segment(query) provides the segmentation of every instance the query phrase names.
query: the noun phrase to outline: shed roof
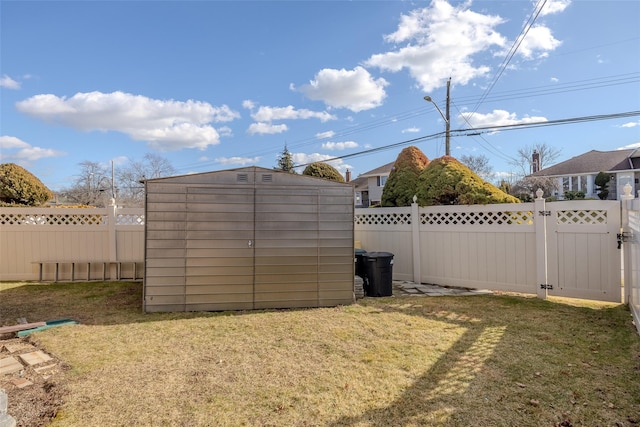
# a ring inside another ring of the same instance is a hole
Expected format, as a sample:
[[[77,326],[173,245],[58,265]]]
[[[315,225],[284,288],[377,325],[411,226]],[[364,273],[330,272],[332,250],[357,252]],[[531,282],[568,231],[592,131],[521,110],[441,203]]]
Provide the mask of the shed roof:
[[[592,174],[602,171],[611,172],[640,169],[640,158],[636,157],[636,149],[624,149],[626,150],[603,151],[593,150],[534,173],[530,176],[554,176],[569,175]]]
[[[220,183],[221,178],[227,183],[234,182],[248,184],[269,183],[273,182],[277,184],[286,185],[293,185],[318,186],[328,187],[335,186],[346,186],[351,184],[305,175],[301,175],[273,169],[264,168],[256,166],[240,168],[181,175],[149,179],[143,182],[156,183],[189,184],[203,184],[201,185]],[[239,181],[238,178],[246,176],[247,181]]]

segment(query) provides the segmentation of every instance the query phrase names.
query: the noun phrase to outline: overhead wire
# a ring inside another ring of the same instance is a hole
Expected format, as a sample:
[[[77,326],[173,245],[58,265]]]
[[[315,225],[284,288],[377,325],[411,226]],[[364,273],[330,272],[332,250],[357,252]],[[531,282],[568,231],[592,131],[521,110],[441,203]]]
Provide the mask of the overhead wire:
[[[631,111],[618,113],[577,117],[562,119],[544,121],[479,127],[474,127],[450,130],[450,133],[456,136],[476,136],[483,133],[524,129],[572,124],[598,121],[640,116],[640,111]],[[361,156],[400,147],[406,145],[417,142],[422,142],[443,136],[445,132],[437,133],[398,142],[357,152],[331,158],[323,161],[328,162]],[[312,163],[294,164],[295,168],[303,167]]]
[[[505,58],[499,67],[497,72],[489,85],[475,105],[471,110],[473,115],[477,111],[488,95],[493,89],[520,47],[522,43],[543,9],[547,2],[547,0],[539,0],[537,4],[536,4],[532,13],[508,52]]]
[[[490,96],[485,96],[484,103],[504,101],[536,96],[549,96],[568,92],[588,90],[619,85],[632,84],[640,82],[640,72],[634,72],[574,81],[565,83],[531,87],[507,91],[495,92]],[[315,136],[303,138],[287,144],[289,149],[299,149],[325,140],[342,138],[362,132],[375,129],[411,119],[417,117],[423,117],[428,114],[437,113],[434,107],[424,106],[417,108],[411,109],[357,126],[349,127],[343,130],[333,133],[331,137],[320,139]],[[186,164],[179,167],[177,171],[186,171],[191,169],[204,167],[214,162],[210,160]],[[239,154],[238,157],[254,157],[278,152],[272,149],[255,150]],[[464,97],[455,97],[456,101],[463,103],[471,103],[479,99],[477,96],[466,96]],[[493,153],[500,152],[497,148],[493,147]],[[454,103],[459,113],[461,109]],[[488,141],[484,141],[490,145]]]

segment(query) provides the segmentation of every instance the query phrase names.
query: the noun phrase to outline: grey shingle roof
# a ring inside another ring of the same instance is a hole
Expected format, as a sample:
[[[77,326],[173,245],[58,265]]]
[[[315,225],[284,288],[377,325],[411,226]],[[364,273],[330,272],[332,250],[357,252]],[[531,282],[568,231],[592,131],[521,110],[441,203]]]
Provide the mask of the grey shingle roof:
[[[605,151],[593,150],[565,161],[541,170],[530,176],[549,176],[570,175],[595,174],[601,171],[609,172],[627,170],[640,169],[640,158],[630,157],[635,152],[634,148],[625,150]]]
[[[389,174],[391,171],[395,163],[395,160],[392,162],[384,165],[370,171],[364,173],[358,176],[359,177],[365,177],[382,175]]]

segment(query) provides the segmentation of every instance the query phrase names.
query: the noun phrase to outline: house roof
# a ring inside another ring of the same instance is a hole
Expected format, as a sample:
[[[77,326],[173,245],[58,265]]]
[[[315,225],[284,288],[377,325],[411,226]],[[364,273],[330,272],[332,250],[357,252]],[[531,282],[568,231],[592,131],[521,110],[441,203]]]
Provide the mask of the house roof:
[[[358,178],[365,177],[371,177],[375,176],[388,175],[391,171],[392,170],[395,163],[395,159],[394,161],[374,169],[359,175]]]
[[[602,171],[607,172],[611,172],[640,169],[640,158],[635,156],[636,149],[625,149],[627,150],[603,151],[593,150],[534,173],[530,176],[554,176],[569,175],[592,174]]]

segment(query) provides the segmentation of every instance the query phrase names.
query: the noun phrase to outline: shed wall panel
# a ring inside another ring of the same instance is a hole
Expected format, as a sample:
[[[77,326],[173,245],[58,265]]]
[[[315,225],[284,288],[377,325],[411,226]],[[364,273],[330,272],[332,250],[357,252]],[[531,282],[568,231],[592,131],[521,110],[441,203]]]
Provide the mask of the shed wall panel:
[[[309,307],[351,303],[353,298],[353,190],[351,186],[318,179],[252,168],[147,181],[146,273],[145,287],[149,286],[150,292],[146,294],[145,309],[152,312],[167,307],[183,310],[218,310],[264,308]],[[161,293],[175,293],[184,290],[183,300],[179,301]],[[164,272],[176,275],[168,279],[158,276]],[[166,259],[172,266],[162,264]]]

